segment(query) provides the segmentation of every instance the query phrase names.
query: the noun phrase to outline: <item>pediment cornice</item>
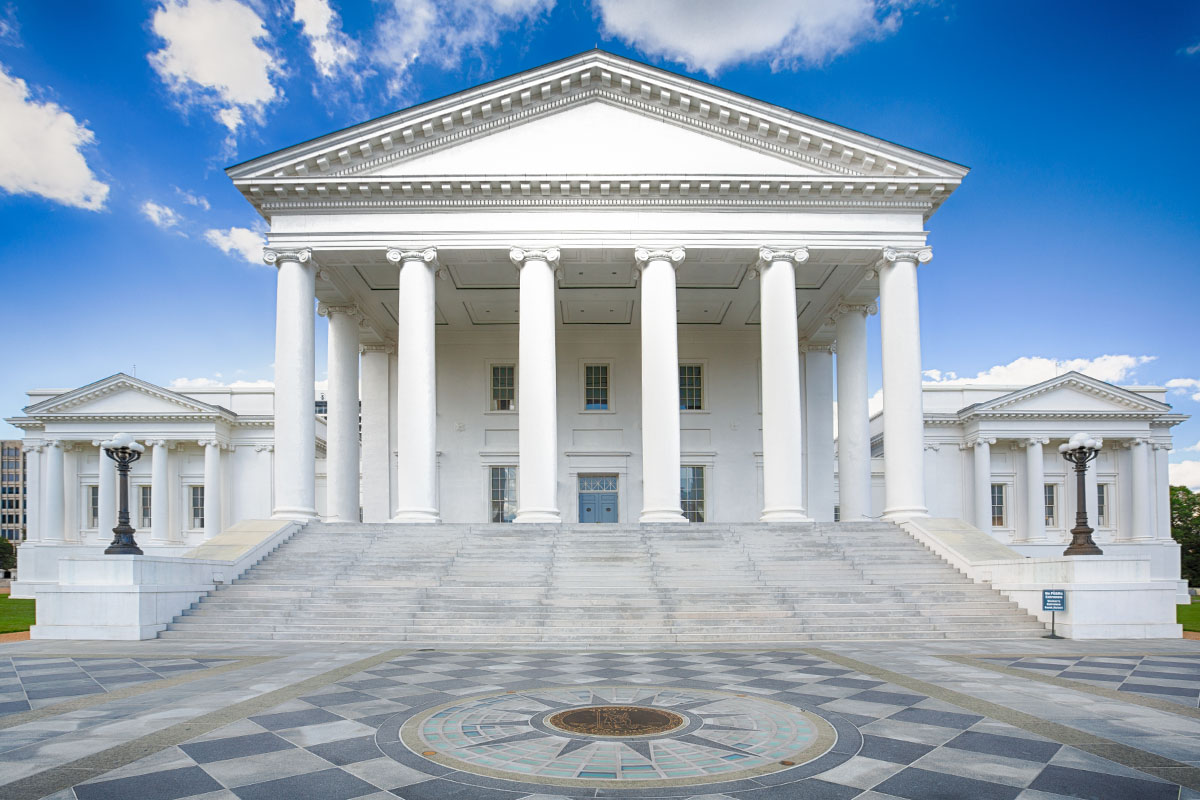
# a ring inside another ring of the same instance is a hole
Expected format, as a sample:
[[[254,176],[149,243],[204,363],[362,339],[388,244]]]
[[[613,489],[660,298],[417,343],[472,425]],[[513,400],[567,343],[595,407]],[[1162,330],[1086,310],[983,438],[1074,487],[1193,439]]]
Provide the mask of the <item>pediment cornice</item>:
[[[1113,416],[1119,418],[1140,417],[1157,417],[1171,413],[1171,406],[1151,399],[1139,394],[1077,372],[1071,372],[963,409],[958,414],[960,420],[1013,417],[1028,418],[1052,418],[1057,419]],[[1034,398],[1065,388],[1098,398],[1112,405],[1112,410],[1097,409],[1084,411],[1035,409],[1020,408],[1023,404]]]
[[[227,173],[259,211],[426,206],[553,205],[568,200],[572,205],[705,204],[754,201],[778,206],[787,204],[918,209],[930,212],[956,187],[968,170],[956,164],[656,68],[597,50],[376,119],[230,168]],[[769,155],[798,168],[800,175],[684,176],[445,176],[382,178],[367,174],[592,101],[602,102]],[[622,181],[653,184],[651,190],[600,190],[601,181],[617,188]],[[723,183],[735,188],[731,197],[719,190]]]
[[[41,420],[69,418],[82,420],[173,419],[214,419],[233,420],[237,416],[227,409],[198,401],[124,374],[119,373],[94,383],[59,395],[22,409],[27,416]],[[132,391],[149,396],[179,408],[169,413],[151,412],[128,415],[90,412],[83,410],[86,405],[108,395],[125,391]]]

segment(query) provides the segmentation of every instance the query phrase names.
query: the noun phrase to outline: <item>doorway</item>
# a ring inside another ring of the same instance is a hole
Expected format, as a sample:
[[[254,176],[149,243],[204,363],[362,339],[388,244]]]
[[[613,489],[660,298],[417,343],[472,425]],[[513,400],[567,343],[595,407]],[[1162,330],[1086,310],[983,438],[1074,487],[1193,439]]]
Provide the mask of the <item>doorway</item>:
[[[578,510],[580,523],[618,523],[617,501],[618,497],[618,475],[579,475],[578,480]]]

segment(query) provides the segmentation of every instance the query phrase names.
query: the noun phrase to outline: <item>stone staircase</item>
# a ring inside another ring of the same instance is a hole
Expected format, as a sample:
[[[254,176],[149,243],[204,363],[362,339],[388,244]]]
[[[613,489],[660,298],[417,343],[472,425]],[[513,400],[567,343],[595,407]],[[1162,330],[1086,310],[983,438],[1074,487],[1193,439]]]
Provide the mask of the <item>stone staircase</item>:
[[[890,522],[777,525],[713,524],[666,526],[606,525],[443,525],[433,526],[310,524],[232,584],[219,587],[177,617],[160,636],[174,639],[402,642],[422,646],[576,646],[783,645],[814,641],[1040,637],[1046,628],[986,585],[975,584]]]

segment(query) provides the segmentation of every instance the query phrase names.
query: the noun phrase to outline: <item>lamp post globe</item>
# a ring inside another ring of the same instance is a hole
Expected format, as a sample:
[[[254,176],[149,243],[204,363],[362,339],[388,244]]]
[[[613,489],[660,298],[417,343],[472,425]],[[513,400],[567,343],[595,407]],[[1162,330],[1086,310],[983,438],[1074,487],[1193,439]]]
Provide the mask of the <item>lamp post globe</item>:
[[[138,546],[134,538],[135,530],[130,524],[130,518],[128,498],[130,465],[139,459],[144,451],[144,446],[134,440],[131,435],[122,433],[100,444],[107,456],[116,462],[119,478],[119,499],[118,524],[113,530],[114,538],[111,544],[104,550],[104,554],[135,555],[142,555],[143,551]]]
[[[1086,494],[1085,477],[1088,463],[1096,459],[1103,443],[1102,439],[1080,432],[1073,435],[1070,440],[1059,447],[1059,451],[1067,461],[1074,465],[1077,483],[1077,510],[1075,527],[1071,529],[1072,541],[1064,551],[1063,556],[1092,555],[1102,555],[1103,551],[1097,546],[1092,538],[1093,529],[1088,525],[1086,505]]]

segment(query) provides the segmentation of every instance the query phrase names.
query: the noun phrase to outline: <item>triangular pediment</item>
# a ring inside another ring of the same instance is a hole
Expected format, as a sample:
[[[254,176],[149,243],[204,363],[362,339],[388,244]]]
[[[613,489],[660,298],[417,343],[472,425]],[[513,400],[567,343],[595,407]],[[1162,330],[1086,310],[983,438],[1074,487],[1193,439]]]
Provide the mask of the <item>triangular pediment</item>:
[[[198,401],[121,373],[94,383],[56,396],[23,409],[28,416],[56,415],[102,416],[107,415],[231,415],[228,410]]]
[[[962,180],[966,167],[679,75],[596,50],[382,117],[231,167],[226,171],[246,197],[261,211],[347,202],[393,208],[412,197],[477,200],[529,193],[517,182],[541,176],[541,194],[553,191],[593,197],[608,193],[608,183],[597,191],[587,177],[657,178],[670,175],[676,180],[657,182],[655,191],[687,192],[770,192],[773,196],[808,195],[838,199],[861,198],[870,203],[920,200],[931,213]],[[720,177],[773,178],[774,182],[721,181]],[[492,183],[489,177],[512,177],[513,183]]]
[[[1076,372],[1066,374],[964,409],[961,416],[966,417],[981,413],[1042,414],[1067,413],[1123,414],[1136,413],[1162,414],[1170,412],[1170,406],[1140,394]]]

